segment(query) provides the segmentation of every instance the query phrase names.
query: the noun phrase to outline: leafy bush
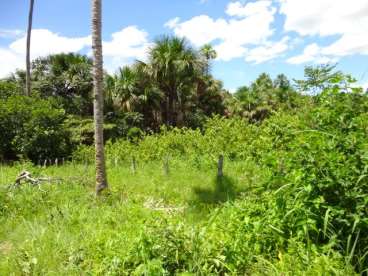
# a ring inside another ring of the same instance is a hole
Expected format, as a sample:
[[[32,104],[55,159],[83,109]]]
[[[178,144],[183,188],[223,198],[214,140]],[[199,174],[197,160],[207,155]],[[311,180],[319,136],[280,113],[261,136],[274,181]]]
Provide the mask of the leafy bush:
[[[40,159],[62,157],[68,155],[71,150],[71,146],[68,133],[63,127],[63,122],[65,118],[65,110],[55,107],[53,102],[51,101],[21,96],[12,96],[8,98],[0,100],[0,157],[7,159],[14,159],[18,157],[28,158],[36,162]]]
[[[341,254],[334,250],[331,245],[306,244],[296,237],[287,237],[280,227],[280,215],[275,203],[275,197],[270,193],[265,195],[260,200],[260,195],[242,198],[233,203],[227,203],[223,206],[213,210],[205,224],[197,227],[188,227],[184,222],[178,222],[159,220],[148,227],[143,229],[131,250],[125,263],[124,271],[130,272],[160,270],[170,275],[187,272],[203,275],[264,275],[268,274],[307,275],[354,275],[353,270]]]
[[[147,136],[137,144],[133,144],[128,141],[121,141],[108,145],[107,150],[109,158],[128,158],[133,155],[142,161],[161,160],[168,156],[214,166],[219,154],[223,154],[232,160],[255,162],[268,180],[258,187],[257,196],[268,199],[250,203],[251,197],[243,200],[255,208],[248,216],[253,226],[246,226],[250,235],[238,243],[243,244],[256,239],[261,242],[248,244],[249,256],[274,254],[279,250],[287,251],[290,241],[305,244],[309,249],[315,246],[318,253],[325,246],[335,249],[346,262],[353,263],[358,271],[362,271],[368,267],[367,253],[368,247],[367,171],[368,165],[367,151],[368,117],[368,97],[358,89],[349,93],[344,93],[334,87],[325,91],[314,98],[314,104],[305,108],[304,112],[292,113],[278,112],[259,125],[249,124],[240,119],[227,119],[215,118],[208,121],[204,131],[181,129],[162,129],[160,134]],[[243,252],[230,255],[241,256],[240,260],[247,262]],[[255,226],[257,215],[262,222]],[[250,262],[240,265],[246,267]]]
[[[21,94],[21,90],[15,82],[13,82],[6,80],[0,80],[0,99],[5,99],[11,96],[12,95],[17,95]]]

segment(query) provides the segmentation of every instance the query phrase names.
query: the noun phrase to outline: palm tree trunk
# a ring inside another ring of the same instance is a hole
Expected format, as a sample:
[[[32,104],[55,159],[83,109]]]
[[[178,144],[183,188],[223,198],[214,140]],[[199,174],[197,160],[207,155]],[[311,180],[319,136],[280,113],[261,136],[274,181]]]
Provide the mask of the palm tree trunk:
[[[174,126],[174,110],[175,108],[174,106],[175,102],[174,104],[174,99],[172,95],[169,98],[169,104],[168,117],[168,121],[170,126]]]
[[[31,34],[32,28],[33,12],[34,0],[30,0],[30,5],[29,9],[28,22],[27,36],[26,49],[26,89],[25,94],[28,96],[30,96],[31,92],[31,78],[30,52]]]
[[[168,101],[167,110],[168,108],[167,115],[167,124],[171,126],[176,126],[176,105],[177,99],[176,94],[176,90],[170,90],[168,94]]]
[[[103,63],[102,48],[101,27],[102,23],[101,18],[101,0],[92,0],[92,39],[93,61],[93,73],[94,95],[94,114],[95,136],[95,155],[96,177],[96,195],[100,194],[102,190],[106,189],[108,186],[106,174],[105,158],[104,153],[103,124]]]
[[[169,94],[166,98],[165,107],[165,119],[166,125],[171,125],[172,117],[171,107],[172,105],[172,98]]]
[[[182,103],[180,103],[182,102],[178,103],[178,108],[176,109],[177,111],[177,121],[176,123],[178,127],[183,127],[184,125],[184,115],[183,108],[184,110]]]

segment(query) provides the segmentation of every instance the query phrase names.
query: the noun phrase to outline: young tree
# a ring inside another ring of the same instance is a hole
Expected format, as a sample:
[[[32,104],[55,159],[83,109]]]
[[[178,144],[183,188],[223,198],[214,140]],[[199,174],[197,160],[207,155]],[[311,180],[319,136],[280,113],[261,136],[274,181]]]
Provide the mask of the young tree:
[[[96,177],[96,195],[99,195],[102,191],[108,187],[106,172],[104,150],[103,127],[103,63],[102,48],[101,27],[102,23],[101,18],[101,0],[92,0],[92,39],[93,61],[93,73],[94,95],[94,112],[95,134],[95,155]]]
[[[29,14],[28,19],[27,39],[26,46],[26,91],[25,91],[27,96],[30,96],[31,92],[31,77],[30,72],[31,68],[30,61],[30,48],[31,38],[32,24],[33,12],[34,0],[30,0]]]
[[[345,79],[347,75],[344,75],[341,71],[335,71],[337,64],[324,64],[316,66],[305,66],[304,71],[305,80],[294,80],[296,84],[297,90],[306,93],[310,93],[315,95],[321,92],[327,88],[337,85],[338,82]]]

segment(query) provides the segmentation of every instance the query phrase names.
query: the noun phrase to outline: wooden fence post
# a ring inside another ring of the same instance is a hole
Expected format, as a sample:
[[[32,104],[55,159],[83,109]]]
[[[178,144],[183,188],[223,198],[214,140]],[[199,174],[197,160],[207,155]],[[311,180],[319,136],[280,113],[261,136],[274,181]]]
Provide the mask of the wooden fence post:
[[[217,176],[219,177],[223,177],[223,167],[224,157],[222,154],[219,156],[218,163],[218,169]]]
[[[132,156],[132,171],[134,175],[136,172],[136,161],[135,156]]]
[[[88,172],[88,162],[86,159],[84,162],[84,175],[87,176]]]
[[[164,173],[165,175],[169,175],[170,170],[169,169],[169,158],[167,154],[166,156],[163,163]]]

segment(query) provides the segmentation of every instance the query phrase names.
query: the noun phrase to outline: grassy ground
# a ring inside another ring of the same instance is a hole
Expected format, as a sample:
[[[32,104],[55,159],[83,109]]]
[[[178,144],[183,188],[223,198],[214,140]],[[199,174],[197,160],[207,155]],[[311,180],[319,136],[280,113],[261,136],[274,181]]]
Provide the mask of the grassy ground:
[[[93,193],[93,167],[84,165],[70,165],[59,167],[40,168],[26,166],[2,167],[0,179],[3,186],[13,181],[22,168],[26,168],[36,175],[44,175],[65,178],[63,183],[54,185],[44,184],[40,188],[25,186],[8,194],[2,207],[5,215],[1,217],[0,238],[0,275],[6,275],[12,273],[61,274],[80,273],[84,270],[103,271],[103,265],[91,262],[87,258],[104,262],[104,258],[110,259],[111,256],[126,256],[131,250],[131,245],[146,226],[159,219],[187,221],[191,223],[201,223],[206,220],[207,212],[215,203],[234,198],[241,187],[239,175],[235,166],[223,181],[216,181],[215,170],[195,170],[180,163],[170,164],[170,173],[166,176],[160,163],[138,164],[135,174],[128,165],[113,166],[108,172],[110,185],[110,194],[97,201]]]
[[[216,178],[216,166],[197,168],[182,161],[172,160],[169,175],[165,174],[161,163],[139,164],[134,174],[129,164],[110,165],[108,172],[110,188],[109,193],[98,199],[94,197],[93,166],[71,164],[59,167],[40,168],[27,165],[0,168],[1,191],[0,196],[0,275],[132,275],[163,275],[189,271],[202,275],[210,274],[210,271],[216,271],[216,266],[227,267],[222,263],[226,257],[217,253],[221,247],[227,228],[236,229],[238,227],[224,224],[220,230],[209,226],[221,206],[230,204],[234,200],[242,197],[264,180],[259,175],[256,167],[246,163],[225,163],[225,176],[221,179]],[[324,259],[317,258],[311,263],[305,262],[311,269],[310,273],[302,266],[294,269],[301,269],[296,273],[291,273],[299,253],[295,252],[295,260],[286,256],[282,260],[289,263],[287,268],[267,263],[259,260],[250,274],[276,274],[286,270],[286,274],[309,274],[318,271],[325,275],[330,273],[324,270]],[[63,178],[63,182],[59,184],[44,184],[39,188],[26,185],[18,189],[10,191],[5,190],[6,185],[12,182],[22,169],[27,169],[35,175],[44,175]],[[345,268],[332,256],[327,256],[326,265],[334,269],[337,275],[348,274],[352,271]],[[213,237],[219,237],[216,246],[211,247],[212,241],[204,241],[210,245],[203,248],[203,242],[196,245],[196,240],[205,231],[211,232]],[[161,230],[156,236],[149,233],[159,225]],[[233,274],[238,274],[236,266],[225,268]],[[242,244],[233,244],[234,248],[242,248]],[[233,215],[225,213],[223,220]],[[161,268],[164,261],[166,269]]]

